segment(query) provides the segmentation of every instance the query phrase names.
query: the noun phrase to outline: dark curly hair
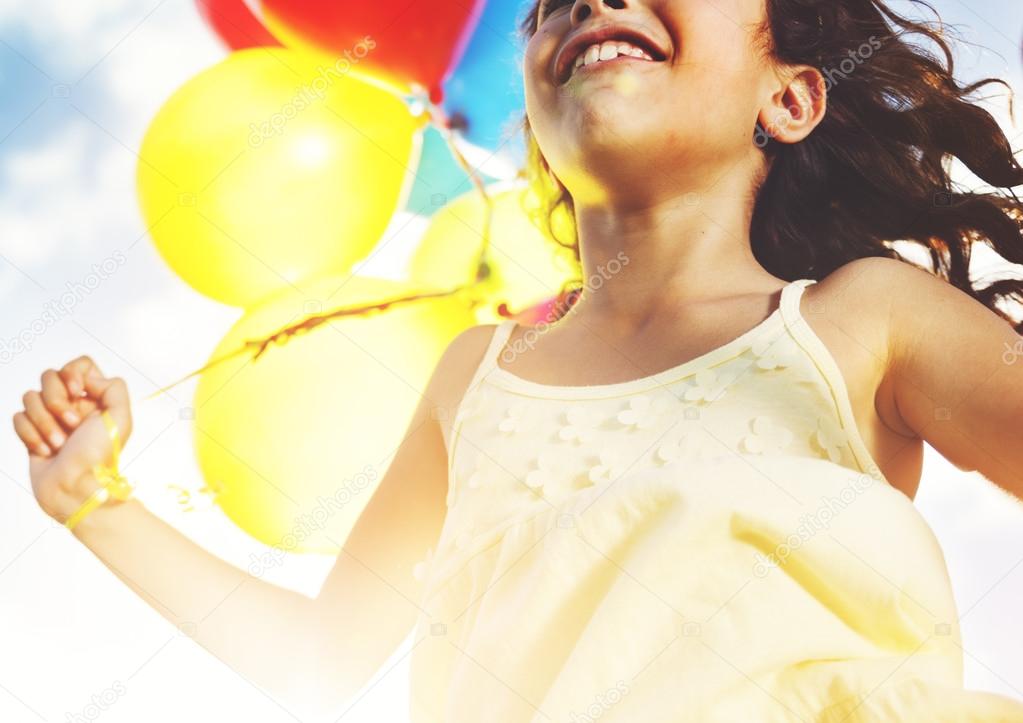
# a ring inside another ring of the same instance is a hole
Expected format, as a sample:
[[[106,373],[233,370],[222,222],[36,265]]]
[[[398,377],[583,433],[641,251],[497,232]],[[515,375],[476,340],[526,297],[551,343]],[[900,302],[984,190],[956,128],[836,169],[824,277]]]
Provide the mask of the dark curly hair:
[[[1009,263],[1023,264],[1023,205],[1012,189],[1023,184],[1023,171],[1006,136],[992,115],[969,99],[978,89],[994,83],[1007,87],[1012,110],[1012,89],[1005,81],[991,77],[963,87],[953,77],[953,59],[946,26],[937,21],[914,21],[896,13],[878,0],[767,0],[767,20],[759,30],[765,54],[780,63],[813,65],[825,75],[829,102],[826,116],[810,136],[795,145],[772,141],[769,130],[757,125],[753,140],[771,162],[755,198],[750,234],[753,255],[772,274],[783,279],[822,278],[853,259],[876,256],[907,260],[890,246],[893,241],[916,243],[930,254],[932,272],[973,297],[1023,332],[1023,321],[1015,320],[1004,302],[1023,303],[1023,278],[1003,278],[979,288],[968,275],[973,242],[983,242]],[[526,175],[539,206],[535,220],[559,243],[579,254],[572,197],[551,172],[534,138],[527,118],[522,121],[527,151]],[[955,157],[994,190],[982,192],[956,187],[949,174]],[[535,32],[540,2],[535,2],[520,22],[519,32],[526,43]],[[932,42],[939,54],[915,43],[914,39]],[[922,0],[912,0],[936,15],[934,8]],[[557,214],[574,222],[552,223]]]

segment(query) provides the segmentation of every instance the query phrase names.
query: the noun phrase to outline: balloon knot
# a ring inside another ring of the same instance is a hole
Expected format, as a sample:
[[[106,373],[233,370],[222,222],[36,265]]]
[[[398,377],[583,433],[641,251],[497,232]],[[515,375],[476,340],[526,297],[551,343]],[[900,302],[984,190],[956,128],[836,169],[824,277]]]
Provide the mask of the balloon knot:
[[[447,122],[447,126],[449,130],[464,132],[468,130],[470,123],[468,117],[460,111],[455,111],[449,115]]]

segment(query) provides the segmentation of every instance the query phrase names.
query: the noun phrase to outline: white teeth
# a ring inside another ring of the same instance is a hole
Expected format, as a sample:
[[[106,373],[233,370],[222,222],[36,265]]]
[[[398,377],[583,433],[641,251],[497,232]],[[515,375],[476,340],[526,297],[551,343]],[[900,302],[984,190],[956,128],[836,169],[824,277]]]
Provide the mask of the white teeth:
[[[653,58],[645,50],[625,41],[607,41],[601,44],[593,44],[577,56],[573,65],[573,71],[582,66],[613,59],[622,55],[653,61]]]

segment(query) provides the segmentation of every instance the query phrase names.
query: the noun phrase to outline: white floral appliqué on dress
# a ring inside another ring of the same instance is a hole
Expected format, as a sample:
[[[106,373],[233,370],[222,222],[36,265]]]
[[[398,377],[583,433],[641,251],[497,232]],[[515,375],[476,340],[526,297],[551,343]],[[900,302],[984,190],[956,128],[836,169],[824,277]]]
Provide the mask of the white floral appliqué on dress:
[[[883,721],[1023,721],[1023,707],[997,695],[964,691],[958,617],[940,547],[910,501],[887,483],[862,440],[838,366],[800,312],[800,297],[812,279],[787,284],[777,309],[747,333],[695,359],[642,379],[595,386],[551,386],[519,378],[497,363],[515,322],[500,323],[455,417],[449,443],[449,506],[440,538],[414,572],[424,585],[411,656],[411,714],[413,723],[539,723],[598,719],[603,723],[646,721],[872,723]]]

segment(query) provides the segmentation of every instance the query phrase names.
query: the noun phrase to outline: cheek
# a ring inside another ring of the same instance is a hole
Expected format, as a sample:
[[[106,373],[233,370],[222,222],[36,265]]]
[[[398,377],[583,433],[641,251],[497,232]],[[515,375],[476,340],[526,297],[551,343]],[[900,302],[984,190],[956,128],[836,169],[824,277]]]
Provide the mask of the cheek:
[[[544,116],[549,117],[556,112],[557,95],[559,88],[553,86],[549,77],[550,53],[545,51],[541,48],[533,50],[525,55],[523,61],[523,87],[526,110],[529,117],[540,123]]]
[[[532,36],[524,49],[522,62],[525,85],[527,90],[532,87],[549,84],[549,80],[546,75],[558,46],[558,40],[548,29],[542,28]]]
[[[689,38],[678,64],[673,70],[670,95],[672,108],[683,117],[686,126],[706,128],[710,135],[732,136],[739,131],[753,133],[757,109],[764,85],[763,78],[766,69],[763,61],[756,56],[750,45],[750,37],[732,23],[710,22],[711,18],[704,18],[709,30]]]
[[[544,129],[556,124],[559,111],[557,94],[561,91],[552,85],[549,76],[549,69],[557,43],[541,30],[530,42],[525,49],[522,62],[523,76],[523,87],[526,113],[534,132],[538,139],[543,136]]]

